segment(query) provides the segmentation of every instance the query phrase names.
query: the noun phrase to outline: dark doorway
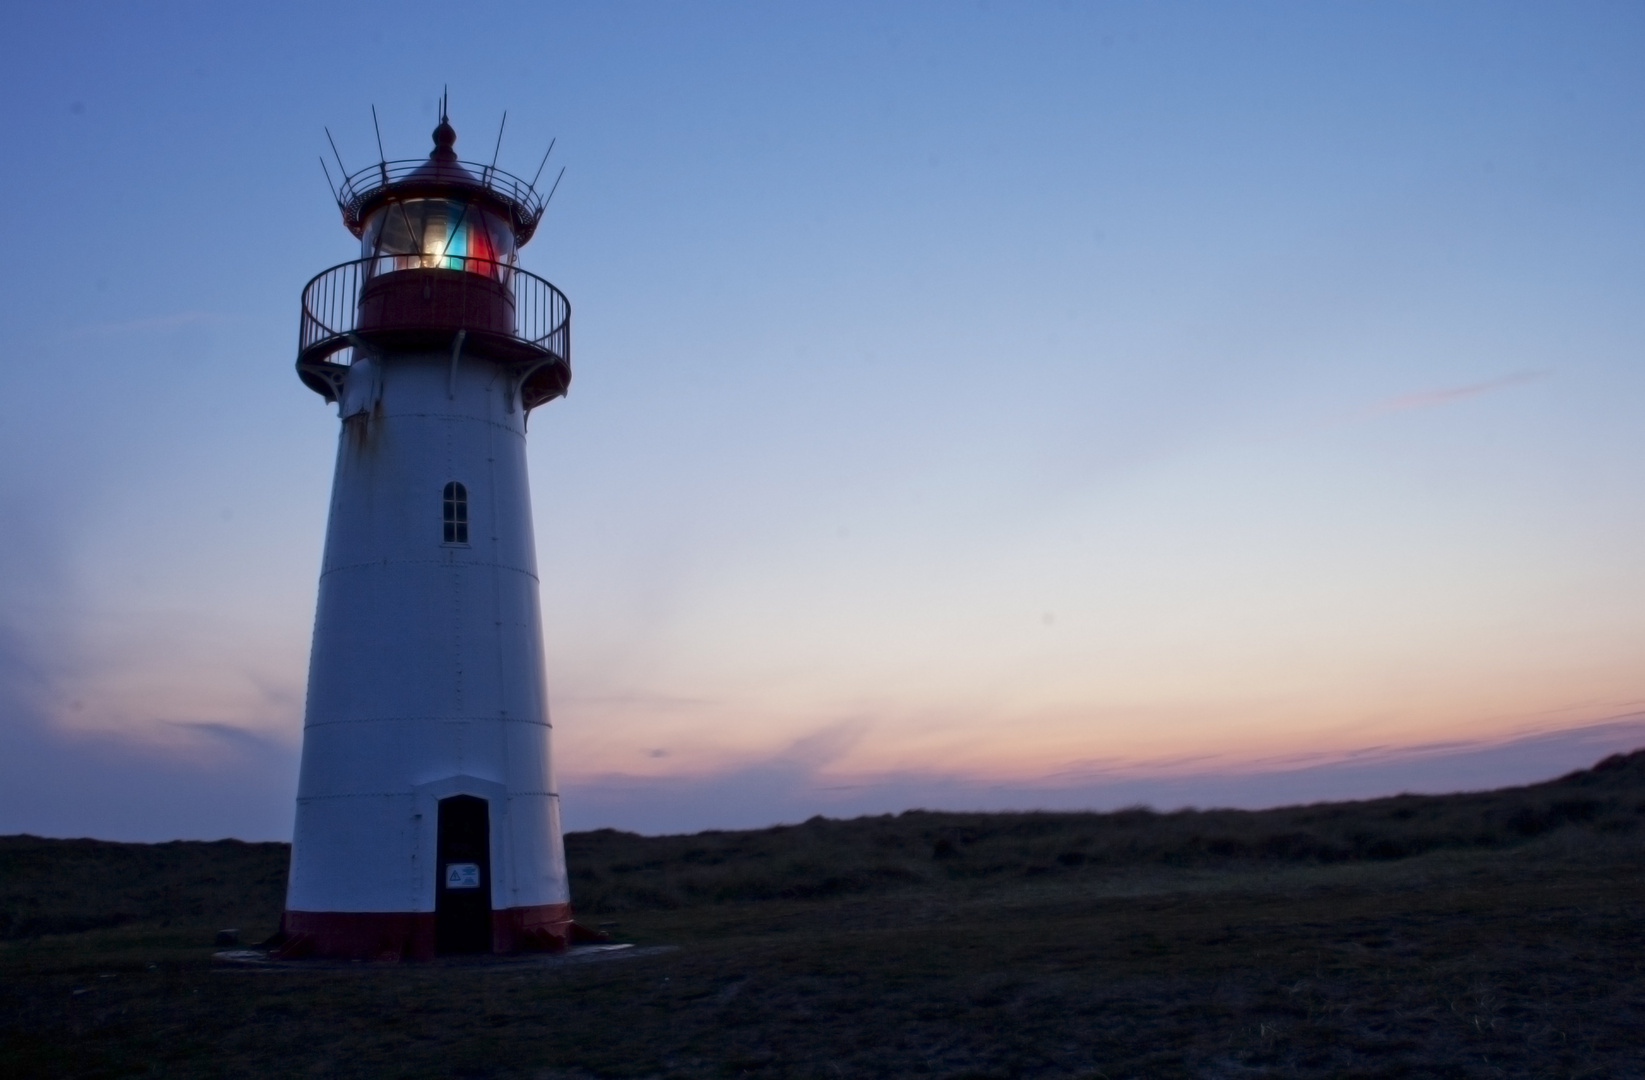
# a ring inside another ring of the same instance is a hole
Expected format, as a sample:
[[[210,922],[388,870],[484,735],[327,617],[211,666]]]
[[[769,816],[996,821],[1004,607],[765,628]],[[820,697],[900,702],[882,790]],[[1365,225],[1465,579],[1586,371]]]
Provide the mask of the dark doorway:
[[[466,795],[441,799],[438,805],[436,920],[436,950],[439,954],[492,952],[491,893],[489,858],[489,814],[486,800]]]

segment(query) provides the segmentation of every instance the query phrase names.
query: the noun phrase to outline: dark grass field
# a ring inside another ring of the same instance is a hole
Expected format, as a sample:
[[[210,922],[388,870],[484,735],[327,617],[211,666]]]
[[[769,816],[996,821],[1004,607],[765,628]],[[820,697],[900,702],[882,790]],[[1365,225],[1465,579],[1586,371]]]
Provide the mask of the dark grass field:
[[[618,940],[674,948],[585,963],[500,961],[235,968],[212,962],[214,932],[232,925],[250,942],[273,931],[279,914],[286,847],[229,842],[128,845],[15,837],[0,839],[0,1070],[4,1077],[877,1077],[1645,1077],[1645,752],[1543,786],[1464,796],[1412,797],[1251,813],[913,814],[654,839],[604,831],[567,837],[577,903],[585,921],[605,923]]]

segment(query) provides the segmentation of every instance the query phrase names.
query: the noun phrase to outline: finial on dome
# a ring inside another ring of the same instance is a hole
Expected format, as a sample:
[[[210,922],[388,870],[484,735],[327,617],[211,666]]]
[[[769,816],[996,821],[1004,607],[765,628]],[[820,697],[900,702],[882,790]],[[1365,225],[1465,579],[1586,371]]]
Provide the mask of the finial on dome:
[[[453,147],[457,138],[455,130],[443,115],[441,121],[432,134],[435,148],[430,155],[432,160],[443,162],[454,162],[458,159]]]
[[[431,159],[440,162],[455,162],[458,158],[453,149],[457,136],[454,129],[449,123],[448,115],[449,95],[449,87],[443,87],[440,102],[440,121],[433,133],[435,148],[430,155]]]

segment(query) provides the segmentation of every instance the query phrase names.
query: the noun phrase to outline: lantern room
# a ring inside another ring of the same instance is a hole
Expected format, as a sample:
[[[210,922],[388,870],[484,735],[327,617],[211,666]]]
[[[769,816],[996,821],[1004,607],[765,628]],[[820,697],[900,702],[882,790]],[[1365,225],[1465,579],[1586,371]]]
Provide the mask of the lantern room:
[[[442,113],[427,159],[383,161],[347,176],[335,193],[345,226],[360,240],[360,258],[318,274],[305,289],[297,370],[302,381],[330,401],[339,400],[349,367],[359,358],[387,348],[399,352],[449,349],[502,362],[516,378],[521,406],[527,410],[563,394],[569,383],[569,303],[554,285],[518,267],[517,252],[532,238],[548,201],[533,185],[491,165],[461,161],[454,149],[458,133]]]
[[[361,227],[361,258],[376,258],[373,273],[416,268],[443,268],[466,271],[500,278],[515,260],[516,246],[513,228],[500,214],[478,201],[456,197],[392,197],[374,209]]]
[[[351,231],[361,239],[361,258],[373,259],[372,274],[398,270],[441,268],[477,273],[501,280],[514,262],[518,247],[530,238],[542,209],[524,204],[515,186],[491,183],[504,175],[487,166],[476,175],[463,166],[454,150],[456,132],[444,117],[433,133],[435,147],[426,161],[396,177],[386,167],[360,174],[345,183],[344,219]]]

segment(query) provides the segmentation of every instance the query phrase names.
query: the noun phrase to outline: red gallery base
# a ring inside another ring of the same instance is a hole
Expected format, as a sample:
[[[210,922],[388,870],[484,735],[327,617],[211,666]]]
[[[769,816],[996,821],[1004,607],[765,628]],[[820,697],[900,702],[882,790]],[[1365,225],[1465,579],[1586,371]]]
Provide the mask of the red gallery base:
[[[434,912],[314,912],[286,910],[273,954],[278,959],[319,958],[370,960],[424,960],[436,957],[436,917]],[[574,941],[601,940],[604,935],[574,924],[569,903],[502,909],[492,913],[492,952],[496,954],[564,950]]]

